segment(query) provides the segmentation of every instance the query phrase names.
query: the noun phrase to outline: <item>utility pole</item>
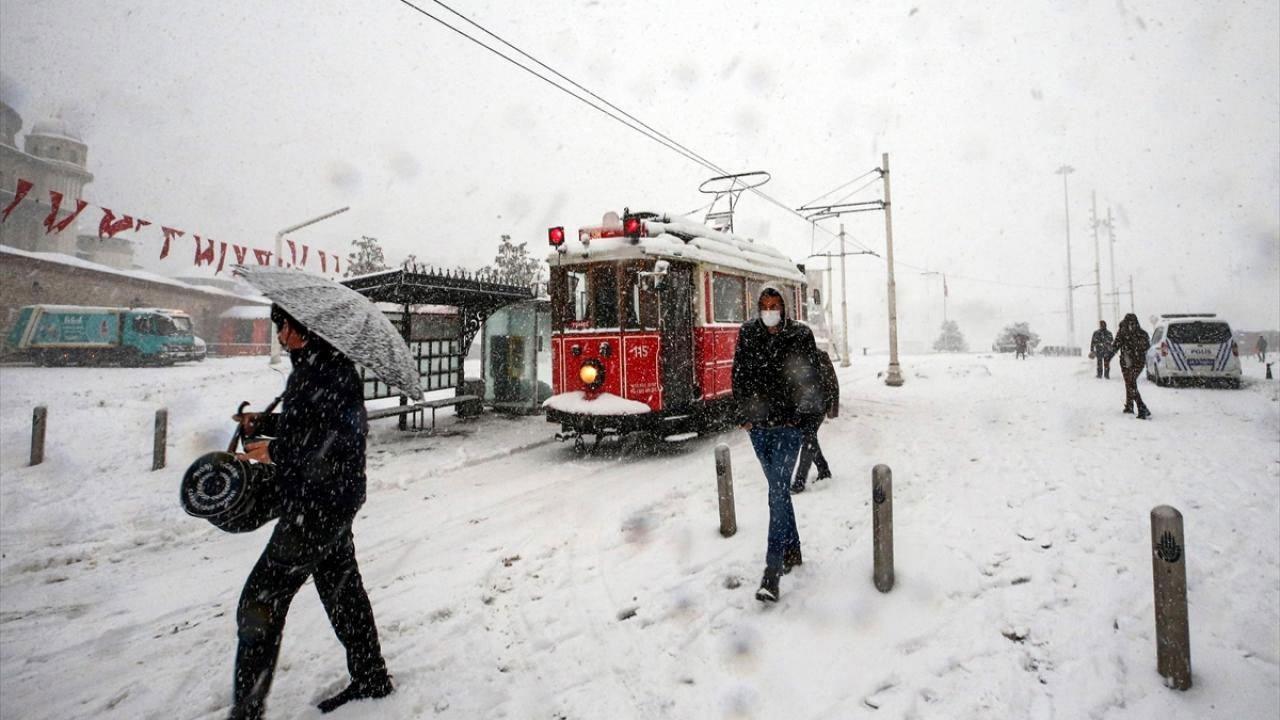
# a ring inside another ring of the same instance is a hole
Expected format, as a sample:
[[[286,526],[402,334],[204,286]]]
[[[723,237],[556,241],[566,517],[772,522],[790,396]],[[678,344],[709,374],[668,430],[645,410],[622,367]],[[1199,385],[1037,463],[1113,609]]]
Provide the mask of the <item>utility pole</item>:
[[[1075,168],[1064,164],[1055,172],[1063,176],[1064,192],[1064,216],[1066,235],[1067,283],[1067,310],[1068,332],[1066,345],[1073,348],[1075,344],[1074,304],[1073,299],[1074,286],[1072,274],[1072,265],[1070,235],[1069,206],[1067,176],[1073,172]]]
[[[1096,206],[1096,191],[1092,191],[1091,214],[1091,222],[1093,237],[1095,248],[1095,280],[1097,311],[1097,321],[1103,321],[1101,298],[1100,265],[1100,254],[1098,236],[1098,228],[1100,223],[1097,217]]]
[[[1115,236],[1114,225],[1111,208],[1109,205],[1107,211],[1107,218],[1104,224],[1107,229],[1109,238],[1111,288],[1113,295],[1113,319],[1117,328],[1119,320],[1119,307],[1118,303],[1119,289],[1116,278],[1115,267],[1115,255],[1114,251],[1115,241]]]
[[[847,306],[846,255],[845,232],[843,223],[841,223],[839,235],[840,241],[841,285],[842,293],[842,323],[843,327],[842,336],[842,352],[841,367],[850,367],[849,348],[849,330]]]
[[[886,230],[887,287],[889,320],[890,361],[885,385],[896,387],[904,384],[898,360],[896,300],[891,211],[891,201],[889,155],[886,151],[882,156],[881,176],[884,182],[884,207]]]

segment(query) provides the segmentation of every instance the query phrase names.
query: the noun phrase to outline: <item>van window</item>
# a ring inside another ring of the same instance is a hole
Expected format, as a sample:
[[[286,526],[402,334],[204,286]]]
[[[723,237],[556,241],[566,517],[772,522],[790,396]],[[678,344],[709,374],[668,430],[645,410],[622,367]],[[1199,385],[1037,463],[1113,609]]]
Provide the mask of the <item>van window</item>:
[[[1153,334],[1151,340],[1151,344],[1154,345],[1160,343],[1163,338],[1164,334],[1164,328],[1161,327],[1156,329]]]
[[[1222,322],[1212,322],[1197,321],[1171,324],[1168,328],[1168,337],[1170,341],[1179,343],[1202,344],[1219,344],[1231,340],[1232,334],[1229,326]]]

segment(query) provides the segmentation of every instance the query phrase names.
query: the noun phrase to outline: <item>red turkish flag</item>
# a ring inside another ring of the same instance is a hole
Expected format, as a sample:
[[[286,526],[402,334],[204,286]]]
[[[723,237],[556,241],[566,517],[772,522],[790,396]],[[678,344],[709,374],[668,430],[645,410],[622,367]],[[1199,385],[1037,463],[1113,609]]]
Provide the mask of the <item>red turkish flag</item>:
[[[198,267],[205,265],[212,265],[215,259],[214,240],[208,239],[208,246],[205,250],[201,248],[202,238],[198,235],[192,235],[195,242],[195,257],[194,264]]]
[[[221,273],[223,269],[225,261],[227,248],[227,242],[220,242],[220,253],[217,267],[215,271],[215,274]]]
[[[253,252],[256,260],[259,265],[267,266],[271,265],[272,252],[254,248]]]
[[[237,264],[242,265],[245,263],[247,248],[243,246],[232,245]]]
[[[117,220],[112,210],[104,207],[103,210],[104,214],[99,226],[99,239],[110,238],[124,230],[132,229],[134,224],[133,218],[128,215],[123,215]]]
[[[19,178],[13,199],[8,206],[5,207],[0,218],[0,222],[5,221],[16,207],[25,197],[34,186],[32,182]]]
[[[185,232],[165,226],[161,227],[164,236],[163,247],[160,255],[160,259],[165,259],[169,253],[171,241],[175,238],[183,236]]]
[[[135,222],[134,228],[132,229],[136,232],[138,231],[143,227],[152,224],[151,222],[140,218],[137,218]]]
[[[325,251],[318,251],[321,267],[322,272],[327,272],[327,259]]]
[[[302,244],[302,253],[300,265],[305,268],[307,262],[309,246]]]
[[[286,240],[289,247],[290,253],[290,265],[292,266],[297,264],[296,246],[294,240]]]
[[[56,231],[60,233],[73,223],[78,216],[88,204],[84,200],[77,199],[77,209],[62,221],[56,222],[63,196],[60,192],[50,191],[51,201],[51,210],[43,222],[46,229],[46,234]]]

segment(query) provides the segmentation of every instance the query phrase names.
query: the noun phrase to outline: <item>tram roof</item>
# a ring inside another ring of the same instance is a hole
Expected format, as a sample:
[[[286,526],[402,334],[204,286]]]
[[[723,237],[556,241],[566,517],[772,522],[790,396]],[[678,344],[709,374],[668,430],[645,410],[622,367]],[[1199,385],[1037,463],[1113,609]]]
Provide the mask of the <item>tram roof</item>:
[[[796,264],[787,256],[769,245],[735,235],[718,231],[700,224],[671,219],[669,214],[661,214],[656,218],[643,219],[648,234],[637,239],[619,236],[589,238],[589,242],[570,247],[571,240],[566,241],[564,253],[554,252],[548,257],[551,264],[575,264],[608,260],[641,259],[649,257],[698,262],[770,277],[778,277],[801,282],[805,279]]]

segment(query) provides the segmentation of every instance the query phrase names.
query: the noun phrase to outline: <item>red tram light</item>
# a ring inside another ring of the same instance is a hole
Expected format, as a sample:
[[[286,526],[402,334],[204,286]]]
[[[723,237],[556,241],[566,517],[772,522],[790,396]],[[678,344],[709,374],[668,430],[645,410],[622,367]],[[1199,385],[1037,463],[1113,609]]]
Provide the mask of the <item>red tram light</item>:
[[[563,225],[549,228],[548,233],[549,244],[554,247],[560,247],[565,241],[565,233]]]
[[[645,228],[641,218],[627,213],[623,219],[623,235],[634,241],[645,234]]]

